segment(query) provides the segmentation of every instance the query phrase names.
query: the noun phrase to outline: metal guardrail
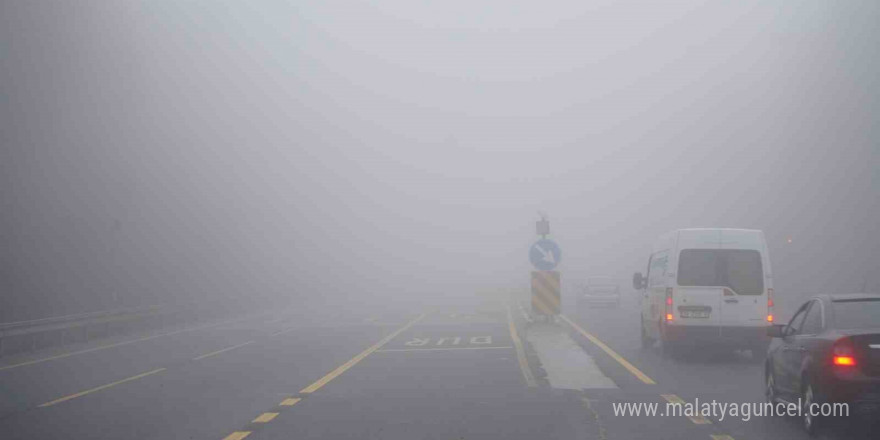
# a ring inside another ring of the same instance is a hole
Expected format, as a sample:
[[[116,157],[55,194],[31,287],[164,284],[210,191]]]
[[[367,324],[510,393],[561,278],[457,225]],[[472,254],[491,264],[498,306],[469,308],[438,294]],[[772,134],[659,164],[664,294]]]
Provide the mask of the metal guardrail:
[[[168,312],[168,307],[154,305],[149,306],[101,311],[24,321],[0,323],[0,356],[4,355],[4,341],[12,338],[31,337],[31,346],[34,350],[37,345],[38,335],[53,332],[58,332],[60,336],[60,343],[64,345],[65,332],[76,329],[84,329],[84,339],[88,340],[88,328],[99,325],[108,326],[112,323],[138,320],[161,315]]]

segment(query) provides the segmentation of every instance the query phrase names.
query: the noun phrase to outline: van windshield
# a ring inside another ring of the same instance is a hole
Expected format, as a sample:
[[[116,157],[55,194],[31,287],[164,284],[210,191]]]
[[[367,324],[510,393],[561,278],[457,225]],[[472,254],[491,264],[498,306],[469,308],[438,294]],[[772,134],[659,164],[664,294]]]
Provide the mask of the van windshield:
[[[763,272],[760,252],[754,250],[732,249],[687,249],[681,251],[678,270],[678,286],[719,286],[728,287],[738,295],[759,295],[763,293]]]

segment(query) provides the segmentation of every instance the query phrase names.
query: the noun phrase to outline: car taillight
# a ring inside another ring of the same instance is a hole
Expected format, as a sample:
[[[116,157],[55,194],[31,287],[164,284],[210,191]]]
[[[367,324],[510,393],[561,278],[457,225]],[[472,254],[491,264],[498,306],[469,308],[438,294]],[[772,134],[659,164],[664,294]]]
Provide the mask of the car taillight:
[[[835,356],[834,355],[833,360],[834,365],[849,366],[854,366],[855,364],[855,360],[853,357],[849,356]]]
[[[666,310],[666,321],[673,321],[673,288],[666,288],[666,295],[665,302],[666,306],[665,312]]]
[[[774,303],[773,298],[774,290],[771,288],[767,288],[767,321],[772,323],[774,318],[773,315],[773,309]]]
[[[854,357],[854,352],[851,340],[848,338],[840,338],[835,344],[832,350],[833,356],[832,361],[834,365],[845,366],[856,366],[856,361]]]

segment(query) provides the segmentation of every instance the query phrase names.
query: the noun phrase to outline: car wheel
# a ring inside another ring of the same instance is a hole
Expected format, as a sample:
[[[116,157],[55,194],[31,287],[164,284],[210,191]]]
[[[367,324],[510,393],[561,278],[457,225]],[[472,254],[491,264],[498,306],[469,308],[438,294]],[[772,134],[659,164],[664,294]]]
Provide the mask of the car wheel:
[[[651,348],[654,344],[654,340],[647,336],[645,328],[643,319],[640,318],[640,322],[641,332],[640,330],[641,338],[641,345],[642,349],[647,349]]]
[[[777,402],[777,394],[775,386],[775,378],[772,371],[772,367],[768,365],[765,369],[765,398],[767,403],[774,404]]]
[[[820,415],[811,415],[810,410],[812,405],[820,402],[819,396],[813,384],[808,379],[805,384],[802,399],[802,420],[805,431],[812,436],[816,435],[820,430],[823,421]]]

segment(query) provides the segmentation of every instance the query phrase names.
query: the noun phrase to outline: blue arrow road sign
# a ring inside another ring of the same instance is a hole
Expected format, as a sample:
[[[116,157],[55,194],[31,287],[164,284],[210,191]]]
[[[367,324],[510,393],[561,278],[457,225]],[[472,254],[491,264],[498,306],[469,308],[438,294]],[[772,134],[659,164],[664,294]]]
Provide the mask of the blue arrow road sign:
[[[529,252],[529,257],[531,262],[536,269],[541,270],[552,270],[559,264],[561,257],[561,251],[559,247],[554,241],[546,239],[541,239],[532,245]]]

